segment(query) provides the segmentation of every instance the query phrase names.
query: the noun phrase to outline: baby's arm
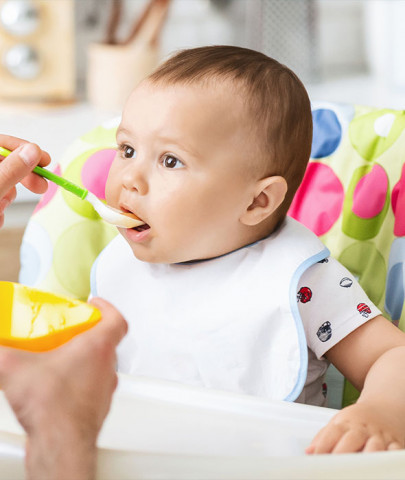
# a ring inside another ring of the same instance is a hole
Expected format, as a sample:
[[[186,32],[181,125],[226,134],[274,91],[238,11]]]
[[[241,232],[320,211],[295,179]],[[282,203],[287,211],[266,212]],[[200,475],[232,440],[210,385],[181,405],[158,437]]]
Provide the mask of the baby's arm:
[[[307,453],[340,453],[366,451],[391,450],[405,448],[405,334],[380,315],[359,327],[324,354],[361,392],[357,403],[341,410],[315,437],[307,449]]]

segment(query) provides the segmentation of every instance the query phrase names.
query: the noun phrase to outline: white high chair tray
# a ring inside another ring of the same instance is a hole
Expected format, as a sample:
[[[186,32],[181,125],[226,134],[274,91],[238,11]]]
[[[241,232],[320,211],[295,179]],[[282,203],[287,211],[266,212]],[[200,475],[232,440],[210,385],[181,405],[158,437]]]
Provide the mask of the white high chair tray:
[[[336,410],[281,402],[273,402],[253,397],[189,387],[173,383],[139,377],[135,378],[120,375],[119,385],[110,411],[99,438],[98,479],[105,479],[231,479],[320,479],[403,479],[405,475],[405,451],[362,454],[306,456],[303,451],[318,430],[335,414]],[[24,435],[2,393],[0,399],[0,480],[24,479]]]

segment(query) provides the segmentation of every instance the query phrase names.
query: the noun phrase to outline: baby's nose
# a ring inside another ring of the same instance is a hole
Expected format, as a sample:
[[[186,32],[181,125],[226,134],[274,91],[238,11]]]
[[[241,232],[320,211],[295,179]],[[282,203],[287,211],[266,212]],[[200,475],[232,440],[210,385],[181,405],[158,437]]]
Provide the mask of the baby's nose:
[[[122,179],[124,187],[130,190],[137,191],[141,195],[145,195],[148,191],[147,173],[144,167],[137,161],[126,167],[123,173]]]

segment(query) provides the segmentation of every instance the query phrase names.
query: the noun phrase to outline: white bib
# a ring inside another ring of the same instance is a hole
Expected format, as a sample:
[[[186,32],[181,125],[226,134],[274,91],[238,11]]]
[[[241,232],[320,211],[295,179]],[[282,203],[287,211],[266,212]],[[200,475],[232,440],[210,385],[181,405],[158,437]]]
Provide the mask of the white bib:
[[[129,332],[118,349],[118,367],[121,372],[165,379],[179,382],[276,399],[295,400],[303,389],[307,372],[307,343],[297,304],[297,285],[302,273],[310,266],[328,256],[329,252],[315,235],[293,219],[288,218],[280,228],[268,238],[215,259],[183,264],[150,264],[137,260],[123,237],[118,235],[101,253],[92,270],[92,295],[103,297],[117,307],[129,323]]]

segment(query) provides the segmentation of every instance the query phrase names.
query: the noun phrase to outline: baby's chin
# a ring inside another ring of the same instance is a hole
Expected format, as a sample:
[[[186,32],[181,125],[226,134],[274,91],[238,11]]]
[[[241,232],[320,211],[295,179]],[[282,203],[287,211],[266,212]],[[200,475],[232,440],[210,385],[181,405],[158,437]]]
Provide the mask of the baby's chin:
[[[173,264],[187,262],[188,260],[183,258],[185,256],[179,256],[169,252],[165,251],[158,251],[154,249],[149,246],[147,247],[143,245],[133,244],[127,240],[135,257],[140,261],[147,263],[160,264]]]
[[[146,263],[157,264],[179,264],[191,262],[196,262],[207,259],[209,258],[196,258],[189,256],[182,255],[178,255],[168,252],[155,252],[143,248],[139,245],[130,245],[130,246],[134,255],[138,260]]]
[[[200,254],[199,256],[195,251],[187,250],[186,246],[180,247],[174,249],[166,248],[166,245],[162,247],[157,245],[156,239],[152,239],[150,242],[144,243],[135,243],[130,241],[123,233],[126,229],[118,229],[123,236],[125,240],[129,245],[134,255],[139,261],[156,264],[177,264],[191,262],[197,262],[203,260],[208,260],[222,255],[220,254],[209,254],[213,252],[204,252],[205,255]]]

